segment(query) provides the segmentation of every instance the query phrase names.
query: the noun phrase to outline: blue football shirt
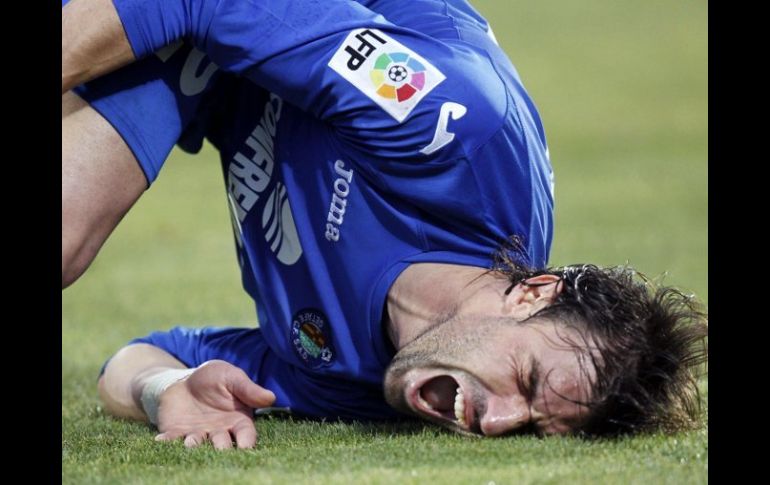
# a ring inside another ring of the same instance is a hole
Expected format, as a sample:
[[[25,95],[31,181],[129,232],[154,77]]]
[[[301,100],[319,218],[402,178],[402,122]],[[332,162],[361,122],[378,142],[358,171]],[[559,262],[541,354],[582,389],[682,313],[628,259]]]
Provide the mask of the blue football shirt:
[[[420,0],[408,3],[394,1],[207,1],[115,0],[115,4],[134,52],[141,58],[184,36],[223,70],[237,75],[222,76],[192,115],[179,118],[177,133],[191,122],[219,148],[244,288],[255,300],[260,323],[259,331],[176,330],[164,337],[187,365],[196,365],[210,357],[209,343],[277,394],[276,406],[287,406],[297,413],[318,417],[379,418],[393,415],[382,398],[382,378],[393,353],[381,324],[388,289],[408,265],[421,262],[439,262],[489,267],[491,254],[511,234],[524,238],[529,265],[545,266],[552,238],[552,174],[540,119],[513,66],[498,47],[486,21],[465,2]],[[156,174],[170,145],[147,136],[142,142],[162,148],[140,161],[146,173]],[[134,111],[125,100],[125,112]]]

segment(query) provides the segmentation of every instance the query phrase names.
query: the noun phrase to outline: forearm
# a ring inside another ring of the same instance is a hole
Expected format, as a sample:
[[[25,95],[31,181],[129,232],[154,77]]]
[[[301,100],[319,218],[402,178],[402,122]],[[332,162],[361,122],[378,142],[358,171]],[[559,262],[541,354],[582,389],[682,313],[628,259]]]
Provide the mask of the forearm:
[[[131,62],[135,59],[112,0],[73,0],[62,8],[62,94],[84,82],[116,69]]]
[[[98,383],[99,394],[107,412],[115,416],[148,421],[141,403],[142,392],[148,379],[168,369],[185,369],[184,364],[160,348],[147,344],[133,344],[123,348],[112,357]]]

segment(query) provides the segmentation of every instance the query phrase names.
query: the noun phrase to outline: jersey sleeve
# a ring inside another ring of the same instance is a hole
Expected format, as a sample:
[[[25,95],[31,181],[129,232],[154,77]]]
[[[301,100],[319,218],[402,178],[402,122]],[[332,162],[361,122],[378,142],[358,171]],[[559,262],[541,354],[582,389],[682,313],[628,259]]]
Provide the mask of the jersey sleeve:
[[[192,328],[186,327],[175,327],[167,331],[157,331],[145,336],[131,340],[129,344],[145,343],[155,346],[167,352],[188,367],[196,367],[211,359],[221,359],[241,368],[256,383],[274,392],[276,396],[275,407],[288,407],[294,414],[315,418],[369,419],[373,420],[393,418],[397,414],[385,404],[380,386],[372,387],[346,381],[325,378],[288,364],[270,349],[259,328],[211,327]],[[100,371],[101,376],[109,361],[107,360]]]
[[[501,124],[506,105],[504,87],[484,51],[461,41],[457,37],[440,40],[409,27],[392,24],[383,16],[356,2],[345,0],[258,0],[114,0],[129,41],[136,55],[142,56],[175,39],[186,37],[223,69],[240,74],[332,126],[347,149],[392,162],[388,168],[411,169],[392,165],[399,163],[450,161],[467,155],[489,138]],[[459,142],[450,144],[453,132]]]
[[[454,254],[488,255],[512,234],[524,237],[533,265],[542,265],[547,256],[552,228],[553,197],[550,191],[550,166],[539,120],[519,77],[481,23],[468,20],[474,26],[434,29],[424,21],[401,17],[393,24],[389,11],[381,14],[351,0],[114,0],[130,44],[139,57],[183,35],[224,70],[235,72],[324,122],[333,132],[329,142],[382,194],[392,195],[420,215],[426,251],[448,251]],[[395,8],[404,2],[366,2],[373,8]]]
[[[145,175],[149,185],[156,179],[161,168],[176,142],[185,150],[193,152],[199,150],[203,142],[204,129],[189,129],[192,121],[200,117],[199,108],[204,97],[213,85],[218,73],[217,67],[200,51],[180,41],[161,50],[151,56],[117,71],[77,87],[73,90],[103,116],[118,132],[132,151]]]

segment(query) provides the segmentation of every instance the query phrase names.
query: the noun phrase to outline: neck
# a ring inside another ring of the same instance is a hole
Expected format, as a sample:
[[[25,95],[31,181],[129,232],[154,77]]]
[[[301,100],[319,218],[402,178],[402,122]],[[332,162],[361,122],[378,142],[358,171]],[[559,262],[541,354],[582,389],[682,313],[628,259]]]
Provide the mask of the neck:
[[[431,328],[452,318],[471,314],[489,316],[503,316],[511,314],[512,308],[504,291],[510,286],[508,280],[496,273],[480,267],[430,263],[413,264],[401,274],[389,291],[387,301],[387,332],[395,348],[399,350]]]

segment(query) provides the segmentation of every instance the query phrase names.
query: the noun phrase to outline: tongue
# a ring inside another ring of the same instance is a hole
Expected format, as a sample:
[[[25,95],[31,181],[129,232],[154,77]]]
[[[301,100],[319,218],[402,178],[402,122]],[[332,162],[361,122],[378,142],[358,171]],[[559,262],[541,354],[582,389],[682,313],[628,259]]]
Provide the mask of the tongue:
[[[432,379],[422,386],[420,392],[423,399],[430,404],[432,408],[438,411],[452,411],[454,407],[456,392],[458,386],[455,380],[448,376],[441,376]]]

